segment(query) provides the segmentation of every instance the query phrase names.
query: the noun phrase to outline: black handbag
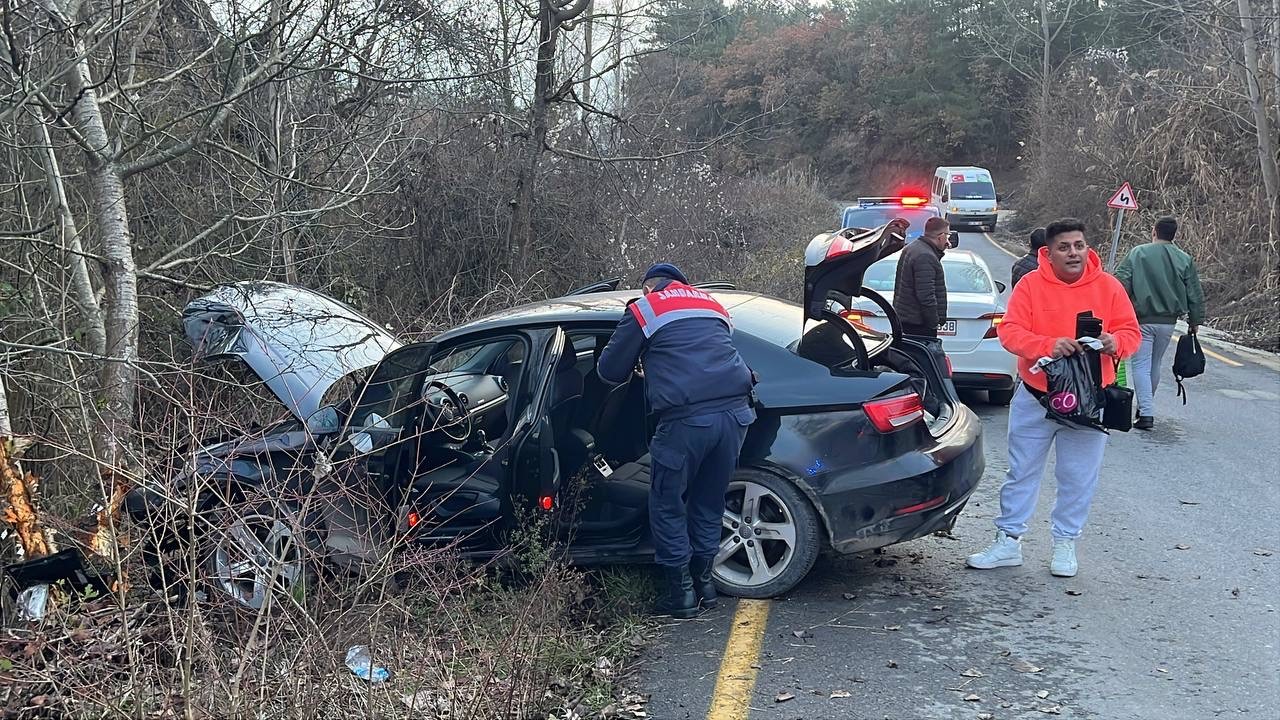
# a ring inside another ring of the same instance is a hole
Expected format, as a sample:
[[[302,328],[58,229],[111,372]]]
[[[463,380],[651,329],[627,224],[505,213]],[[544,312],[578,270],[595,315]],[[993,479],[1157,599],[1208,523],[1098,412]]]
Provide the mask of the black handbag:
[[[1134,390],[1116,384],[1112,384],[1104,389],[1105,401],[1102,424],[1105,428],[1127,432],[1131,429],[1134,417],[1133,408]]]

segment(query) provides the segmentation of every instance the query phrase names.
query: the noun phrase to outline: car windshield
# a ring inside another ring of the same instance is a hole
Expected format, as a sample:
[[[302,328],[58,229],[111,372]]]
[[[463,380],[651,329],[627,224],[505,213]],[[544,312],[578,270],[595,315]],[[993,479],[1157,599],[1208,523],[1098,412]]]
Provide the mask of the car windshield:
[[[959,261],[943,261],[943,266],[947,292],[959,293],[988,293],[992,291],[991,281],[986,271],[979,264]],[[893,292],[899,253],[870,265],[864,277],[864,286],[877,291]]]
[[[843,216],[842,223],[843,227],[874,228],[883,225],[897,217],[901,217],[909,222],[908,234],[917,234],[923,232],[924,226],[929,218],[937,216],[935,212],[928,210],[890,206],[864,208],[852,207],[846,209]]]
[[[995,193],[993,185],[989,183],[977,182],[960,182],[951,184],[952,198],[958,200],[995,200]]]

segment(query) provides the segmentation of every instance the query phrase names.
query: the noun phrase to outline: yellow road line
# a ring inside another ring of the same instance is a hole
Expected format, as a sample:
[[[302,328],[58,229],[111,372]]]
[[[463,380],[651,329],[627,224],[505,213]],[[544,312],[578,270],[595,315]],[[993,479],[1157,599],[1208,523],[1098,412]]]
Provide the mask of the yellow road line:
[[[995,246],[995,247],[1011,257],[1016,259],[1020,257],[1007,249],[999,243],[987,232],[982,232],[983,236]]]
[[[770,608],[770,600],[741,599],[738,603],[729,637],[727,641],[708,715],[706,720],[744,720],[748,717],[750,702],[756,680],[758,660]]]
[[[1234,360],[1217,353],[1207,347],[1201,342],[1201,350],[1208,356],[1234,367],[1242,367],[1243,363]],[[1172,337],[1175,342],[1182,336],[1178,333],[1174,333]]]

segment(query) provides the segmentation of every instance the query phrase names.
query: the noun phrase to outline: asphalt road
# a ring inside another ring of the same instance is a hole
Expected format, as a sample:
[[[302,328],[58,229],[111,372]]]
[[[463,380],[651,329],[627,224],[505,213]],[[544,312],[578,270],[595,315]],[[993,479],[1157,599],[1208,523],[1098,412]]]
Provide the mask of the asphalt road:
[[[731,602],[697,620],[666,626],[649,652],[638,680],[652,718],[854,719],[1097,718],[1170,720],[1227,717],[1280,718],[1280,460],[1280,365],[1270,358],[1218,346],[1204,376],[1188,381],[1189,404],[1175,400],[1172,380],[1158,392],[1156,429],[1112,434],[1089,526],[1079,544],[1080,574],[1071,580],[1050,577],[1048,516],[1054,485],[1050,467],[1020,567],[978,572],[963,568],[964,556],[991,541],[1000,481],[1006,468],[1006,409],[985,405],[981,394],[965,399],[984,420],[987,474],[950,538],[931,537],[856,557],[824,559],[793,593],[754,610],[767,620],[759,649],[728,636],[754,623]],[[979,234],[963,234],[960,246],[981,252],[998,279],[1006,280],[1013,258]]]

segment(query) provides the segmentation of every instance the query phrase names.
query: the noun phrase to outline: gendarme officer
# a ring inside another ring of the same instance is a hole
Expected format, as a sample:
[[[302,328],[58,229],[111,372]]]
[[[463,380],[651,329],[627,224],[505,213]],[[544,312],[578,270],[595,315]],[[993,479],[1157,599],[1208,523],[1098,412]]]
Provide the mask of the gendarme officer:
[[[631,302],[598,361],[598,375],[612,386],[626,381],[640,359],[651,411],[659,416],[659,424],[650,443],[652,474],[649,507],[656,562],[661,570],[663,584],[655,612],[681,619],[695,616],[700,599],[704,607],[714,607],[716,597],[711,575],[721,536],[725,491],[736,467],[749,425],[756,419],[750,400],[754,376],[731,342],[732,324],[727,310],[709,294],[689,285],[681,271],[671,264],[659,263],[650,268],[643,279],[643,296]]]

